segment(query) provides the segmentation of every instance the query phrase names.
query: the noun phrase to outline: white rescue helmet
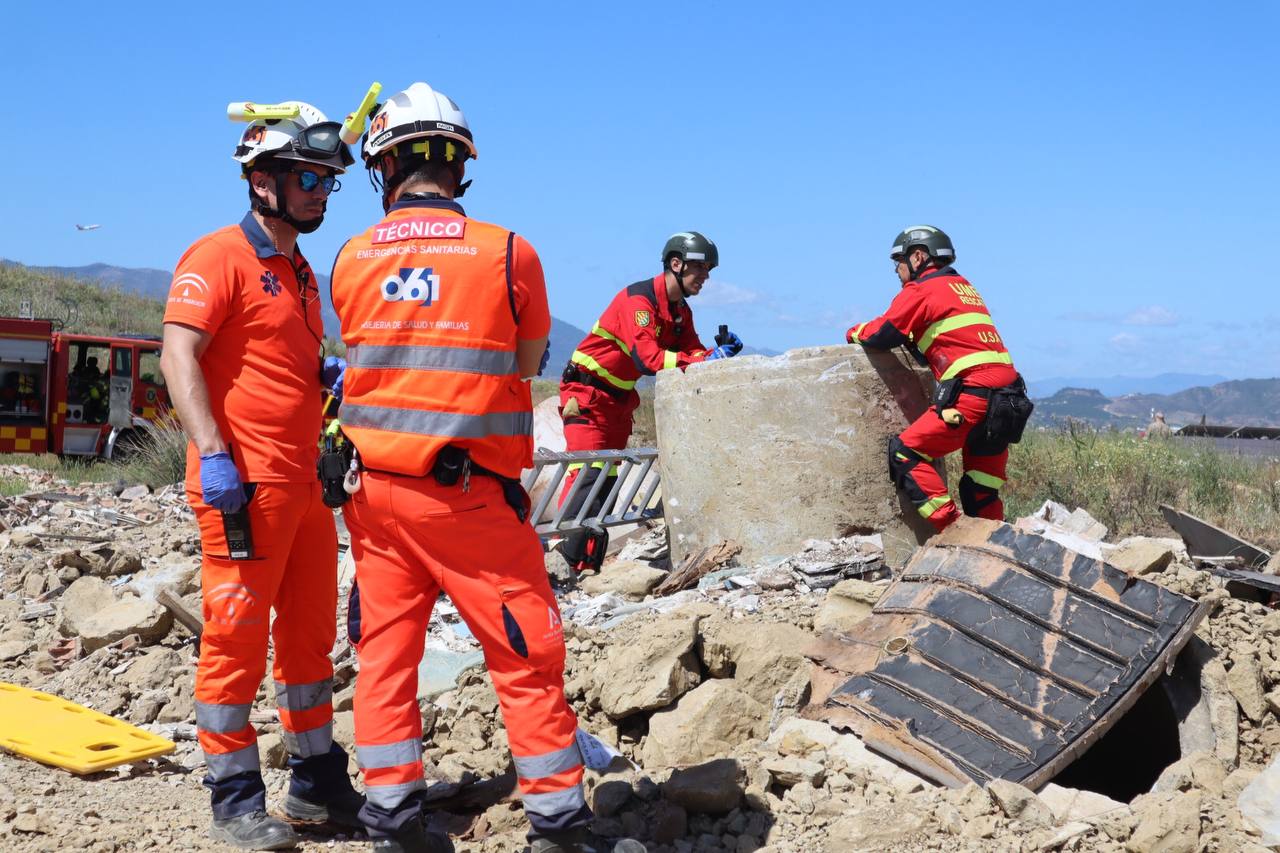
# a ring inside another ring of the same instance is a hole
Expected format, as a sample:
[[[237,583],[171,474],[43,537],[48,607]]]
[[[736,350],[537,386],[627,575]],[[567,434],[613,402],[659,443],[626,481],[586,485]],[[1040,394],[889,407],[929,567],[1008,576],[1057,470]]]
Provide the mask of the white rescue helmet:
[[[287,107],[297,106],[299,113],[296,117],[253,119],[245,130],[232,157],[244,167],[246,174],[254,165],[257,159],[265,155],[278,159],[301,161],[329,167],[341,174],[355,161],[348,147],[340,140],[341,124],[327,120],[326,116],[316,107],[301,101],[288,101],[278,105]],[[252,109],[252,104],[245,104],[246,109]]]
[[[427,137],[439,137],[459,143],[463,150],[453,151],[453,146],[445,146],[446,159],[453,161],[455,154],[463,154],[460,159],[477,158],[478,152],[465,117],[459,107],[445,94],[435,91],[427,83],[415,82],[404,90],[392,96],[376,109],[362,144],[362,155],[368,168],[375,168],[374,162],[378,155],[411,140]],[[410,152],[397,152],[400,157]]]

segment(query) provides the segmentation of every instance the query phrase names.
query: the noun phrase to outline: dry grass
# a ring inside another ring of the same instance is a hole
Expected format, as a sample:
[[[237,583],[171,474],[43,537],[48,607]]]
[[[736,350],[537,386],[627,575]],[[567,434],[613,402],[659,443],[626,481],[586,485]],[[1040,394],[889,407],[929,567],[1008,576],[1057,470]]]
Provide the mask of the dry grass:
[[[138,431],[139,440],[130,455],[116,467],[122,469],[121,477],[129,482],[144,483],[154,489],[185,480],[188,438],[175,415],[171,410],[153,424],[153,429],[146,431]]]
[[[1021,444],[1012,447],[1005,498],[1007,515],[1011,518],[1032,512],[1047,498],[1071,507],[1083,507],[1116,535],[1172,535],[1159,512],[1159,504],[1168,504],[1201,517],[1272,551],[1280,547],[1280,460],[1244,456],[1218,450],[1209,442],[1181,440],[1147,441],[1130,434],[1102,431],[1073,423],[1058,431],[1028,433]]]

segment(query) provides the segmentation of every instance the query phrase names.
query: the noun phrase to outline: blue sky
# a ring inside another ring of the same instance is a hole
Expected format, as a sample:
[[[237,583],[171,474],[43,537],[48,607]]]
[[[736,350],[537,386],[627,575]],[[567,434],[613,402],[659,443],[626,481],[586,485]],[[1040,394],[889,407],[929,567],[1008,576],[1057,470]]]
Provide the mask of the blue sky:
[[[174,4],[69,4],[8,8],[0,74],[6,123],[0,256],[32,264],[172,267],[189,242],[243,214],[246,193],[230,155],[242,128],[224,118],[227,101],[302,99],[341,119],[375,78],[390,92],[422,79],[455,99],[466,113],[481,151],[465,203],[471,215],[513,227],[539,248],[556,317],[588,328],[618,287],[658,272],[660,246],[673,230],[701,229],[720,245],[722,264],[693,306],[704,339],[726,321],[750,344],[775,349],[841,341],[846,326],[882,311],[898,287],[886,255],[892,238],[903,226],[924,221],[948,229],[957,243],[960,270],[981,290],[1021,370],[1030,377],[1201,372],[1237,377],[1278,375],[1280,309],[1268,256],[1280,225],[1276,33],[1280,11],[1276,3],[880,4],[716,3],[648,5],[471,3],[442,6],[220,3],[215,11],[177,12]],[[342,241],[381,215],[377,197],[358,168],[333,198],[325,226],[302,242],[315,267],[327,268]],[[77,233],[74,222],[102,222],[98,232]]]

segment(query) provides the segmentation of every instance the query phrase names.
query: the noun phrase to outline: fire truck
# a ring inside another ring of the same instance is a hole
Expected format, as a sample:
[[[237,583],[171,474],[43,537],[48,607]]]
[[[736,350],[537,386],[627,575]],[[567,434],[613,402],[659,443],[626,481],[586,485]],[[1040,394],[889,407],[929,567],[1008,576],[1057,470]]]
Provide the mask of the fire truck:
[[[159,364],[161,344],[159,337],[86,335],[61,332],[53,320],[0,317],[0,453],[54,453],[64,456],[118,458],[137,445],[170,406]]]

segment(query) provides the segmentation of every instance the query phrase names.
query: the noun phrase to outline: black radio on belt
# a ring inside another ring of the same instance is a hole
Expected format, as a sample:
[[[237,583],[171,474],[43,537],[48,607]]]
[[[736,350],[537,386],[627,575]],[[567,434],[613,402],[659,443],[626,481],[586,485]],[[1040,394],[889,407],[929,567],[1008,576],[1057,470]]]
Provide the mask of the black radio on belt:
[[[254,558],[254,553],[249,513],[249,504],[256,490],[256,483],[243,483],[245,502],[236,510],[232,512],[223,511],[221,515],[228,549],[228,557],[233,560],[250,560]]]
[[[350,496],[344,487],[344,480],[351,466],[354,448],[351,442],[327,433],[323,439],[321,451],[317,459],[317,475],[322,487],[322,500],[327,507],[340,508],[349,500]]]

